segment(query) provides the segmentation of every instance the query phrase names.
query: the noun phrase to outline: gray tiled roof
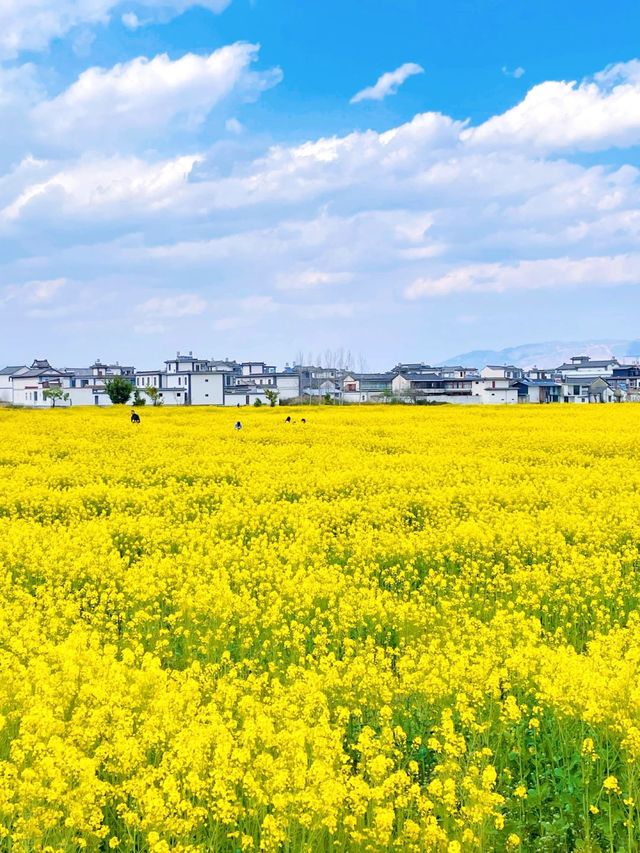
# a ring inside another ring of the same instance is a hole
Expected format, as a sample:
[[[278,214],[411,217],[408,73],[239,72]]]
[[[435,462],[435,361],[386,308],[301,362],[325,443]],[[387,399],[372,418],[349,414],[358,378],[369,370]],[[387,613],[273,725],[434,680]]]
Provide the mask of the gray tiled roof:
[[[11,375],[21,370],[23,370],[27,367],[24,364],[19,366],[8,366],[0,370],[0,375]]]
[[[497,369],[501,370],[505,369],[512,370],[521,371],[522,369],[510,364],[502,365],[489,364],[485,367],[492,369]]]
[[[434,373],[401,373],[400,375],[405,379],[411,382],[428,381],[434,382],[436,381],[441,382],[445,381],[441,375]]]
[[[612,365],[618,365],[617,359],[613,358],[612,359],[602,360],[590,360],[577,363],[565,363],[556,369],[559,370],[572,370],[588,368],[589,369],[596,368],[594,369],[609,367]]]

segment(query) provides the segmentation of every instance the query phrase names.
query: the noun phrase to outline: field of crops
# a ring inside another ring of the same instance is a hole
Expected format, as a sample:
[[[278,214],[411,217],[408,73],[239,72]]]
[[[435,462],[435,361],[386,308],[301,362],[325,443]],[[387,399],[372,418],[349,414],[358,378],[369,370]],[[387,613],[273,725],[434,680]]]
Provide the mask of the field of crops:
[[[327,851],[619,851],[640,849],[640,406],[287,408],[242,411],[243,431],[232,430],[238,411],[143,409],[141,426],[130,425],[127,410],[0,411],[0,849],[10,851]]]

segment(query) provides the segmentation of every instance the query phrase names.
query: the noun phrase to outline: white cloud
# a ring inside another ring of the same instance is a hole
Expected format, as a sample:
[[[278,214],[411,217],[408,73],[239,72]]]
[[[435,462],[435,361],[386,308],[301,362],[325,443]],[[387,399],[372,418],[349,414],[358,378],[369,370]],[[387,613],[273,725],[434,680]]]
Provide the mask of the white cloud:
[[[389,95],[395,94],[403,83],[411,76],[424,73],[424,69],[419,65],[415,63],[409,62],[402,65],[393,71],[382,74],[374,85],[363,89],[354,95],[351,99],[350,103],[354,104],[366,100],[382,100]]]
[[[8,107],[18,105],[24,109],[44,98],[44,92],[38,78],[38,72],[35,65],[29,63],[14,67],[0,67],[0,109],[5,116]]]
[[[506,146],[553,151],[565,149],[592,151],[605,150],[612,147],[627,147],[640,143],[640,62],[634,61],[613,66],[583,82],[548,81],[533,87],[518,105],[500,115],[494,116],[480,126],[464,130],[460,137],[469,145],[496,148]]]
[[[351,274],[343,272],[331,272],[314,269],[307,269],[294,273],[287,273],[279,276],[276,286],[278,290],[289,291],[307,291],[325,285],[343,284],[351,281],[353,277]]]
[[[229,132],[235,135],[239,135],[244,131],[244,127],[239,120],[234,117],[230,117],[225,123],[225,129]]]
[[[128,29],[134,31],[144,25],[143,24],[138,15],[133,12],[127,12],[122,15],[121,19],[124,26]]]
[[[179,197],[194,166],[201,159],[196,155],[149,163],[137,158],[108,158],[80,161],[72,166],[53,173],[30,184],[0,211],[0,222],[11,222],[29,215],[47,217],[55,206],[58,215],[77,216],[91,211],[92,217],[111,216],[121,217],[127,211],[145,209],[148,214],[155,209],[165,208]],[[23,166],[27,174],[38,173],[51,168],[51,164],[34,163]]]
[[[229,153],[223,164],[218,144],[208,150],[204,133],[186,141],[182,156],[164,156],[146,146],[185,117],[167,106],[159,129],[138,135],[145,140],[134,154],[122,149],[110,157],[99,147],[101,134],[94,131],[89,141],[97,146],[78,155],[70,148],[49,151],[25,145],[15,167],[0,176],[0,229],[3,245],[0,280],[13,282],[74,281],[73,304],[64,289],[43,306],[25,305],[27,310],[57,309],[59,296],[75,306],[80,285],[101,294],[94,270],[114,282],[119,298],[106,305],[100,319],[116,324],[120,306],[134,304],[138,332],[171,335],[175,316],[199,347],[197,335],[215,328],[226,349],[238,342],[237,330],[251,325],[251,345],[271,353],[280,335],[281,352],[291,345],[291,333],[308,336],[309,346],[348,346],[371,350],[411,334],[447,335],[441,313],[417,299],[442,294],[461,335],[468,328],[484,329],[493,321],[482,306],[506,309],[507,295],[520,293],[521,302],[534,299],[533,291],[554,288],[552,317],[557,317],[558,301],[575,302],[580,290],[640,283],[637,247],[640,236],[640,172],[632,165],[591,165],[547,153],[527,137],[479,143],[468,123],[430,112],[383,132],[367,131],[311,139],[296,145],[274,144],[264,152],[247,130],[239,140],[230,141],[222,128],[229,112],[218,123]],[[153,93],[166,89],[157,69],[145,77],[153,60],[99,77],[97,117],[107,101],[123,105],[123,127],[127,127],[136,101],[135,82],[138,71]],[[640,85],[640,63],[609,67],[590,82],[605,100],[620,88]],[[77,136],[81,147],[88,148],[80,116],[93,117],[91,98],[70,87],[59,101],[74,118],[58,138]],[[198,117],[203,99],[199,82],[191,105],[192,81],[185,84],[187,109]],[[560,111],[546,132],[562,141],[566,114]],[[0,98],[15,97],[0,75]],[[86,305],[72,317],[89,323]],[[20,72],[27,87],[34,81],[28,69]],[[197,81],[206,58],[198,57]]]
[[[583,286],[613,286],[640,283],[640,254],[627,254],[617,256],[591,257],[573,259],[568,257],[521,261],[512,264],[492,263],[459,266],[441,276],[417,278],[404,293],[409,300],[427,296],[445,296],[456,293],[500,293],[524,290],[568,288]]]
[[[19,285],[9,285],[3,288],[0,304],[11,301],[18,300],[26,305],[39,305],[51,302],[60,291],[64,288],[67,283],[66,279],[61,278],[49,280],[39,280],[29,281]]]
[[[75,83],[54,99],[40,103],[33,114],[42,138],[71,147],[103,147],[111,143],[120,146],[147,139],[154,140],[154,135],[178,122],[193,129],[203,121],[214,106],[235,91],[244,98],[252,98],[281,80],[281,72],[277,69],[261,72],[251,72],[248,67],[257,59],[259,45],[237,43],[219,49],[207,56],[189,54],[173,61],[165,54],[149,59],[141,57],[108,69],[94,67],[83,72]]]
[[[180,294],[180,295],[152,298],[137,306],[136,311],[143,316],[149,315],[153,318],[165,318],[169,319],[203,314],[207,307],[206,301],[196,294]]]
[[[3,0],[0,4],[0,59],[14,58],[23,50],[41,51],[45,49],[53,39],[62,37],[79,25],[101,25],[107,24],[113,11],[123,0]],[[137,0],[137,5],[144,6],[154,15],[167,16],[178,14],[191,7],[201,6],[215,13],[222,12],[229,4],[230,0]]]
[[[525,69],[523,67],[519,66],[511,70],[507,66],[502,66],[501,70],[504,75],[512,78],[517,79],[521,78],[525,73]]]
[[[27,302],[36,304],[49,302],[53,300],[65,286],[67,282],[64,278],[50,280],[34,281],[24,286]]]

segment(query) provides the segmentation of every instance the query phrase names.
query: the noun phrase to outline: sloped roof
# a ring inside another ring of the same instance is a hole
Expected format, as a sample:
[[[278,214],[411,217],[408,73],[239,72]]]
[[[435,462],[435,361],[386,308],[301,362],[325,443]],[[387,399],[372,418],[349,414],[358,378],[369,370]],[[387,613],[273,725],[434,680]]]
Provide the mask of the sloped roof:
[[[397,374],[392,372],[382,373],[354,373],[350,372],[344,377],[346,378],[351,377],[358,380],[381,381],[391,381]]]
[[[410,382],[431,381],[443,382],[444,380],[442,376],[436,373],[401,373],[400,376]]]
[[[518,368],[517,366],[511,364],[503,365],[488,364],[488,365],[484,366],[490,369],[504,370],[506,369],[511,370],[522,371],[522,368]]]
[[[19,366],[8,366],[0,370],[0,375],[11,375],[17,372],[23,370],[27,370],[26,365],[21,365]]]
[[[587,368],[592,369],[605,368],[618,363],[617,359],[613,358],[605,360],[589,360],[573,363],[565,363],[556,368],[558,370],[573,370]]]

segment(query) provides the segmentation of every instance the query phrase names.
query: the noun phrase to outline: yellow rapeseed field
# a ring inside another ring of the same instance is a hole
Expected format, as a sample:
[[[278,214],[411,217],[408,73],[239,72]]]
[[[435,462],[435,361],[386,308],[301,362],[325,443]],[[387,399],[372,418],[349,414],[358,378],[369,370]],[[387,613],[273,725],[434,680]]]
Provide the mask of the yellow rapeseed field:
[[[140,426],[130,425],[127,410],[0,410],[0,850],[5,851],[316,851],[619,851],[640,849],[640,406],[290,408],[242,410],[243,431],[232,430],[239,410],[142,408]]]

